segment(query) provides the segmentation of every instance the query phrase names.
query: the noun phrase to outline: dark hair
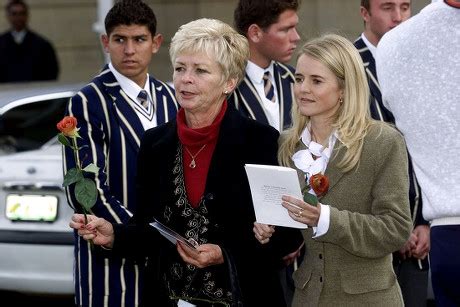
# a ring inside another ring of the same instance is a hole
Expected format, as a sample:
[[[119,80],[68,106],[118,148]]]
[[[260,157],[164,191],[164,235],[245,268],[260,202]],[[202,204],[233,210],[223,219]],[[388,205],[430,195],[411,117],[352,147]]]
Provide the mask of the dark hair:
[[[105,18],[105,28],[107,35],[110,35],[114,28],[120,25],[144,25],[148,28],[152,35],[155,35],[157,22],[156,17],[153,11],[147,4],[140,0],[122,0],[116,2],[114,6],[109,11]]]
[[[5,10],[8,14],[9,13],[12,7],[16,5],[22,5],[27,13],[28,11],[28,5],[22,0],[9,0],[5,6]]]
[[[368,12],[370,9],[370,0],[361,0],[361,6],[365,8]]]
[[[234,12],[234,24],[237,31],[241,34],[246,36],[249,26],[256,23],[261,29],[266,29],[271,25],[277,22],[280,14],[287,10],[292,10],[297,11],[300,0],[240,0]]]

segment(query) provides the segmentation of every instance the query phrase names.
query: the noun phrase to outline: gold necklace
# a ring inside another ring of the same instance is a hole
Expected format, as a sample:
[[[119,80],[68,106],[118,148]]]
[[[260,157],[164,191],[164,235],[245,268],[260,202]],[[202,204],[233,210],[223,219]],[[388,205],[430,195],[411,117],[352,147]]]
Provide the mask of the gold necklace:
[[[205,148],[207,144],[204,144],[194,155],[190,152],[188,148],[184,145],[184,147],[186,151],[190,156],[192,159],[190,163],[189,162],[189,167],[193,169],[196,168],[196,164],[195,159],[201,151]]]

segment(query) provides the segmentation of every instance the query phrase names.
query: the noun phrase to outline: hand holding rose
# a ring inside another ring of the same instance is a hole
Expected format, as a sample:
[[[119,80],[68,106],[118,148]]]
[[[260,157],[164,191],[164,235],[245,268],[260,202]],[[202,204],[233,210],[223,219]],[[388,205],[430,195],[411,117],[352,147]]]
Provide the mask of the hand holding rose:
[[[112,248],[114,240],[114,231],[113,227],[111,223],[102,218],[99,218],[93,215],[86,215],[87,223],[86,223],[84,214],[74,214],[69,225],[72,228],[77,230],[79,236],[81,236],[84,240],[92,242],[93,244],[102,246],[106,248]]]

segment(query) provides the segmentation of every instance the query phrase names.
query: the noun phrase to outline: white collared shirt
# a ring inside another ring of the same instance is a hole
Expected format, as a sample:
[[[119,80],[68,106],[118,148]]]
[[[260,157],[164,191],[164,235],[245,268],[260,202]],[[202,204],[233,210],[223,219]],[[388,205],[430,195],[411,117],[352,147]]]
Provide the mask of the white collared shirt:
[[[143,88],[130,79],[118,72],[111,63],[108,64],[109,68],[114,75],[119,84],[121,88],[131,100],[127,100],[131,106],[138,116],[145,130],[158,126],[157,125],[156,111],[154,114],[152,120],[150,120],[144,116],[136,105],[140,105],[137,97],[139,93],[142,89],[148,92],[148,96],[149,102],[153,107],[153,100],[151,96],[149,77],[148,73],[146,82]]]
[[[328,147],[322,149],[320,154],[314,154],[320,157],[314,161],[320,162],[321,165],[312,165],[313,168],[319,168],[315,172],[319,170],[323,175],[326,169],[333,150],[335,144],[338,139],[337,131],[334,131],[329,138]],[[321,211],[317,227],[312,227],[313,231],[313,239],[323,235],[327,233],[330,225],[330,206],[320,203]],[[301,135],[301,140],[307,147],[307,148],[311,145],[318,146],[317,142],[312,142],[310,132],[310,123],[304,130]],[[310,189],[309,193],[314,194],[314,190]]]
[[[274,72],[273,63],[272,61],[267,69],[263,69],[257,65],[250,61],[249,60],[246,68],[246,72],[249,78],[255,87],[259,96],[261,99],[266,116],[270,125],[279,131],[280,131],[280,119],[279,102],[276,85],[274,77]],[[273,102],[266,98],[264,89],[264,85],[263,78],[265,71],[269,71],[270,75],[270,80],[272,83],[274,89],[274,93],[275,101]]]
[[[12,30],[11,33],[16,44],[22,44],[22,43],[24,40],[28,30],[24,29],[20,31],[18,31]]]
[[[368,48],[372,55],[375,60],[376,57],[377,47],[372,44],[365,36],[363,32],[361,35],[361,37],[365,44]]]

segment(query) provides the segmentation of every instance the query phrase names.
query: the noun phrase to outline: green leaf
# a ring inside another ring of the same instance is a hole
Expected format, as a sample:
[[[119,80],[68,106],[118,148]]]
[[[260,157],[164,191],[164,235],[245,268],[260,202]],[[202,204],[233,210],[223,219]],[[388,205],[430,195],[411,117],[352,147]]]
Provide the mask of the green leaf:
[[[95,164],[91,163],[92,164],[88,164],[83,170],[85,172],[97,174],[99,170],[99,169]]]
[[[67,146],[72,147],[72,146],[70,142],[66,136],[65,136],[61,133],[59,133],[58,136],[58,141],[65,146]]]
[[[308,193],[304,193],[303,196],[304,201],[309,204],[315,206],[318,204],[318,199],[315,195]]]
[[[65,187],[66,187],[73,183],[81,181],[83,178],[83,174],[80,169],[73,168],[69,170],[68,170],[66,174],[64,176],[64,180],[62,186]]]
[[[75,187],[75,196],[78,202],[88,211],[93,207],[96,202],[97,198],[97,192],[95,183],[91,179],[85,178],[84,179],[78,182],[77,183]]]

